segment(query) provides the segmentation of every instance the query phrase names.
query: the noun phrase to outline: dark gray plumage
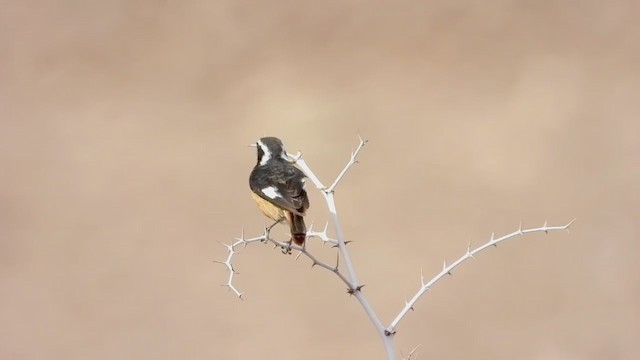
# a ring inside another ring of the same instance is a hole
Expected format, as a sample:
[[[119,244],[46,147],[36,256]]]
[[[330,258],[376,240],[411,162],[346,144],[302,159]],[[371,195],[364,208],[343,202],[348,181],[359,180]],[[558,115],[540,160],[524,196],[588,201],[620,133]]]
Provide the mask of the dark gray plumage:
[[[309,201],[304,186],[305,174],[288,161],[282,142],[276,137],[264,137],[257,141],[257,163],[250,174],[249,181],[251,190],[255,194],[254,198],[265,215],[276,221],[287,220],[290,225],[293,241],[297,244],[302,245],[306,237],[306,228],[303,217],[309,206]]]

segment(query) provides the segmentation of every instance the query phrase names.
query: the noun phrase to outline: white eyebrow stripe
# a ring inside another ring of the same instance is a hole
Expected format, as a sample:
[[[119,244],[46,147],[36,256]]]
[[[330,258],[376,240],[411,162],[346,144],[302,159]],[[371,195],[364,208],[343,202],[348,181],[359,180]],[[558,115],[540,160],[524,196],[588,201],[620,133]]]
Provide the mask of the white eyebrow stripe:
[[[261,166],[266,164],[271,158],[272,155],[267,146],[260,140],[259,139],[257,143],[260,147],[263,153],[263,156],[260,162],[260,164]]]
[[[263,188],[261,191],[268,197],[272,199],[274,199],[277,197],[282,197],[282,196],[275,187],[271,186],[272,187]]]

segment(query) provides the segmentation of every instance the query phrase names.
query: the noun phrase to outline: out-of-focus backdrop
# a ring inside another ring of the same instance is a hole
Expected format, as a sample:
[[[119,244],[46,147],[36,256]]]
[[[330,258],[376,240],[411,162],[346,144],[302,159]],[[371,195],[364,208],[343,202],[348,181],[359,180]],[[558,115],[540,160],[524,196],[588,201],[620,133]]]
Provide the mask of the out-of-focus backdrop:
[[[4,1],[0,20],[0,359],[384,359],[383,347],[361,308],[334,275],[259,243],[248,247],[237,256],[237,286],[246,293],[242,302],[220,285],[227,277],[224,267],[211,261],[225,259],[224,246],[244,230],[247,236],[258,235],[266,221],[250,199],[247,178],[255,160],[255,149],[245,147],[263,135],[281,136],[290,151],[302,149],[308,162],[325,182],[330,182],[346,162],[359,134],[370,140],[357,165],[338,188],[337,201],[355,265],[367,296],[387,324],[417,289],[421,267],[427,277],[438,272],[444,258],[452,260],[472,246],[522,226],[561,225],[578,218],[571,231],[522,237],[481,254],[434,288],[399,327],[396,345],[405,355],[419,343],[420,359],[630,359],[640,357],[640,278],[638,274],[640,195],[640,30],[638,1],[431,1],[402,1],[379,4],[357,1],[240,2],[236,1],[114,1]],[[328,218],[320,195],[312,191],[309,219],[321,224]],[[309,245],[332,262],[331,250]],[[282,238],[286,227],[274,230]]]

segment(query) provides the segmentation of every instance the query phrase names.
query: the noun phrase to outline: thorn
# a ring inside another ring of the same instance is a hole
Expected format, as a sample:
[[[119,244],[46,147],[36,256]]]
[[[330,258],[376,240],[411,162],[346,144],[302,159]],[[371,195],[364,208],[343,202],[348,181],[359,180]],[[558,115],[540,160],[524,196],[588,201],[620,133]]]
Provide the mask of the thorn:
[[[491,237],[490,242],[493,242],[494,240],[495,232],[492,232],[492,233]]]
[[[336,264],[335,269],[337,270],[339,266],[340,251],[339,253],[338,251],[336,254]]]
[[[356,289],[349,288],[347,291],[350,295],[354,295],[356,292],[360,292],[361,290],[365,285],[360,285],[355,288]]]
[[[409,303],[406,299],[405,297],[405,306],[409,306]],[[414,309],[411,305],[409,308],[409,310],[414,311]]]
[[[296,255],[295,260],[297,261],[303,252],[301,251]]]
[[[574,218],[574,219],[569,222],[569,223],[564,226],[564,229],[568,231],[570,226],[578,219],[576,218]]]
[[[354,241],[352,240],[347,240],[349,241],[344,241],[345,246],[350,243]],[[334,243],[336,244],[332,245],[332,248],[336,248],[339,247],[339,243]]]
[[[361,145],[362,146],[366,145],[368,142],[368,140],[363,139],[360,135],[359,133],[358,135],[359,141]]]
[[[317,265],[319,264],[314,260],[313,261],[311,267],[312,268],[316,266]]]
[[[425,282],[424,284],[424,279],[423,270],[422,267],[420,271],[421,281],[421,285],[424,286]]]
[[[522,228],[522,221],[520,221],[518,231],[519,235],[523,235]]]
[[[411,360],[412,356],[421,345],[419,343],[409,354],[407,358],[407,360]],[[417,357],[416,355],[416,360],[417,358]],[[415,354],[417,355],[417,353]]]
[[[445,270],[447,266],[446,261],[446,257],[443,262],[443,270]]]

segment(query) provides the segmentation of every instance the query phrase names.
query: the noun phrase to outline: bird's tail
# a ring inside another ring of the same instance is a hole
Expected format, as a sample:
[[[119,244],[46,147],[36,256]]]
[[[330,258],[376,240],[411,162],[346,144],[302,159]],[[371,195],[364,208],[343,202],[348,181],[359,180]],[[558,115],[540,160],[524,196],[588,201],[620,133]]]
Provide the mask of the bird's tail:
[[[290,228],[293,242],[298,245],[302,245],[306,238],[306,226],[303,217],[299,215],[295,214],[291,214]]]

